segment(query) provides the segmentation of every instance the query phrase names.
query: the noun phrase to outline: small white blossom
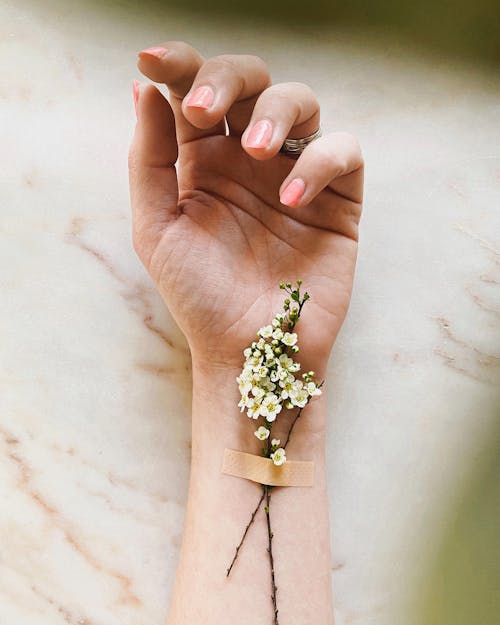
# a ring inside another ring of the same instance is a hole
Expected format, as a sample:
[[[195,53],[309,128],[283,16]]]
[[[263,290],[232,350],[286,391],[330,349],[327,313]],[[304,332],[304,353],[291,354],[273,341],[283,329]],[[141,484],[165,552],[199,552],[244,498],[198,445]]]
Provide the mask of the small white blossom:
[[[268,369],[266,366],[262,365],[261,365],[257,371],[258,375],[263,378],[267,377],[268,373]]]
[[[243,352],[245,358],[249,358],[252,354],[252,349],[249,347],[247,347]]]
[[[261,328],[260,329],[258,333],[262,338],[268,338],[272,337],[273,329],[272,325],[268,325]]]
[[[280,327],[274,330],[274,331],[272,334],[273,339],[280,340],[283,338],[284,334]]]
[[[279,448],[274,451],[274,452],[270,454],[270,458],[272,459],[274,464],[278,466],[282,465],[286,460],[285,449],[283,448]]]
[[[274,447],[278,447],[280,444],[280,439],[272,439],[271,442],[271,446]]]
[[[239,403],[238,404],[238,408],[239,406],[242,413],[245,408],[250,408],[252,407],[254,403],[254,399],[250,397],[246,396],[242,396],[242,397]]]
[[[290,395],[290,394],[293,390],[293,384],[295,380],[295,379],[290,373],[287,378],[287,379],[284,380],[279,382],[280,387],[282,387],[282,390],[280,395],[282,399],[287,399]]]
[[[247,395],[250,390],[252,386],[251,382],[246,380],[247,379],[241,379],[241,377],[237,378],[239,390],[241,395]]]
[[[290,347],[296,344],[298,338],[296,333],[292,333],[286,332],[281,339],[282,343]]]
[[[293,366],[294,362],[292,358],[285,354],[283,354],[279,357],[279,361],[282,368],[288,371],[290,367]]]
[[[278,374],[278,378],[281,382],[282,381],[288,378],[289,373],[288,372],[286,369],[279,368],[277,372]]]
[[[277,328],[280,327],[281,323],[276,317],[274,320],[273,318],[272,324],[273,328]]]
[[[248,363],[252,370],[255,371],[260,367],[263,361],[263,357],[261,353],[257,351],[258,355],[259,356],[255,356],[255,351],[254,354],[251,358],[248,359]]]
[[[318,396],[322,394],[321,389],[317,387],[315,382],[308,382],[306,386],[307,391],[310,396]]]
[[[260,414],[265,417],[267,421],[271,422],[275,420],[277,415],[281,410],[283,406],[279,403],[279,399],[274,393],[269,393],[263,398],[262,403],[260,409]]]
[[[269,429],[263,426],[260,426],[254,433],[255,436],[260,440],[264,440],[268,438],[270,433]]]
[[[261,382],[262,387],[266,389],[268,391],[274,391],[276,388],[276,384],[272,382],[268,377]]]
[[[258,399],[262,398],[265,394],[265,390],[259,386],[253,386],[251,390],[253,395],[256,399]]]
[[[302,389],[292,394],[291,393],[290,397],[292,404],[298,407],[303,408],[307,404],[308,400],[308,394],[306,389]]]
[[[258,419],[260,412],[261,405],[259,401],[254,401],[252,405],[249,408],[247,412],[248,417],[255,419]]]

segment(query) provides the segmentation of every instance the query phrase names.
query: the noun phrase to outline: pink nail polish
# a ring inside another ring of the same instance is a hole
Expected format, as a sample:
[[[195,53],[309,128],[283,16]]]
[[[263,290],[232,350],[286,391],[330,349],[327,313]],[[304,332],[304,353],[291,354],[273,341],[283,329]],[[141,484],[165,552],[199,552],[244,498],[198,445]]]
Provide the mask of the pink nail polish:
[[[273,128],[271,123],[267,120],[261,120],[254,125],[248,135],[245,143],[247,147],[256,148],[264,148],[268,146],[272,136]]]
[[[138,109],[139,91],[141,83],[137,80],[133,80],[132,85],[134,104],[136,115],[137,117]]]
[[[296,205],[299,202],[303,195],[305,190],[305,182],[299,178],[295,178],[290,182],[280,195],[280,202],[285,205],[292,206]]]
[[[167,53],[167,49],[161,46],[155,46],[142,50],[137,54],[141,55],[142,54],[152,56],[157,58],[161,58],[162,57]]]
[[[204,109],[208,109],[213,103],[215,95],[211,87],[207,86],[202,86],[197,88],[194,92],[190,94],[186,100],[186,106]]]

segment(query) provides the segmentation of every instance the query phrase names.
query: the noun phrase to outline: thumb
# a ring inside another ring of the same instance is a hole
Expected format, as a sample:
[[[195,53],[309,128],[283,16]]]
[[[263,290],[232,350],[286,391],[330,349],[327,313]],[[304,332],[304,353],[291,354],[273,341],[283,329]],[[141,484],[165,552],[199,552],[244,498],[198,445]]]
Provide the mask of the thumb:
[[[132,212],[132,237],[135,250],[142,261],[147,265],[152,254],[166,226],[178,216],[178,186],[175,165],[178,153],[174,115],[169,103],[154,85],[145,85],[134,80],[133,87],[134,101],[136,106],[137,122],[128,157],[130,196]]]

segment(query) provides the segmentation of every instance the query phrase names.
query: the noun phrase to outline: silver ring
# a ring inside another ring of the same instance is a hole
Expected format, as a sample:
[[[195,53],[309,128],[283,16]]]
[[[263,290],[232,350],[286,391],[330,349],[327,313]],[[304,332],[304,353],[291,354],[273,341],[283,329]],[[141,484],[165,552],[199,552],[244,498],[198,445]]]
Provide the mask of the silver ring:
[[[294,158],[298,158],[307,146],[313,141],[321,136],[322,132],[320,126],[315,132],[305,137],[301,138],[290,138],[286,139],[280,149],[280,153],[281,152],[285,154]]]

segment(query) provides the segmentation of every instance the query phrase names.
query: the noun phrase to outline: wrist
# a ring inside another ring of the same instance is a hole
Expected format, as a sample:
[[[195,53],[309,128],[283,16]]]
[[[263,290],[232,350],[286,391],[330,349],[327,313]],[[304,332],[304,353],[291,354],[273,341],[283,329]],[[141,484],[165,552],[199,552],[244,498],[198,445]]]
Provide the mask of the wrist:
[[[230,365],[207,367],[206,362],[201,363],[193,356],[192,429],[192,464],[205,464],[212,461],[214,457],[221,462],[225,447],[241,450],[260,455],[263,443],[253,434],[260,423],[241,412],[237,405],[240,398],[236,377],[241,373],[241,368]],[[287,447],[290,459],[303,460],[323,457],[326,439],[326,398],[323,386],[323,394],[313,399],[303,410],[294,424]],[[283,410],[272,425],[271,438],[279,438],[283,445],[291,425],[298,412],[298,408]]]

